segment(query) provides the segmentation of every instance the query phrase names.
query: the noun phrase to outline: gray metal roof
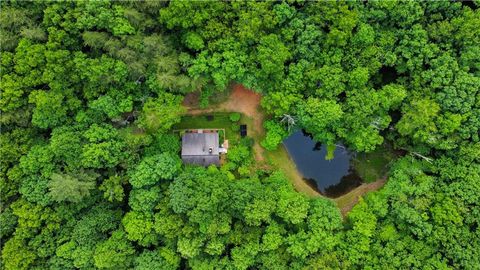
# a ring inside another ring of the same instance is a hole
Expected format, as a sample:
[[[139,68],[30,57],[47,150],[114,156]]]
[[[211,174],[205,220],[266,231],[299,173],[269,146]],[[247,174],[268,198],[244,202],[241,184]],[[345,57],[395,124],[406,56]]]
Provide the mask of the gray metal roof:
[[[218,133],[185,133],[182,137],[182,160],[186,163],[196,164],[206,166],[210,164],[219,164],[219,137]],[[210,147],[212,150],[210,153]]]
[[[220,163],[219,155],[212,155],[210,156],[182,156],[182,159],[184,163],[205,166],[205,167],[210,165],[212,164],[219,165]]]
[[[182,137],[182,155],[196,155],[194,156],[203,155],[219,155],[218,147],[219,149],[219,138],[218,133],[185,133]],[[212,152],[210,153],[208,148],[212,148]]]

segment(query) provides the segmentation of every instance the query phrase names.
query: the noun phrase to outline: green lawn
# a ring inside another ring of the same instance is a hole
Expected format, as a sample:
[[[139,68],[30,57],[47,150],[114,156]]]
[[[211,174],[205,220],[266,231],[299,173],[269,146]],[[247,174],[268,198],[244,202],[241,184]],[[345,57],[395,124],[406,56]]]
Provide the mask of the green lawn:
[[[245,116],[242,115],[241,119],[238,123],[233,123],[229,118],[231,112],[215,112],[213,113],[209,113],[198,115],[189,115],[183,116],[180,123],[176,124],[173,128],[174,130],[189,129],[225,129],[226,139],[231,143],[239,140],[240,138],[239,130],[233,126],[239,126],[240,124],[244,124]],[[214,117],[210,121],[206,117],[210,115]]]
[[[393,151],[387,146],[379,146],[376,150],[370,153],[358,153],[354,161],[355,168],[359,175],[366,183],[370,183],[384,177],[388,171],[389,166],[392,160],[395,159],[395,155]]]
[[[306,182],[301,174],[297,169],[295,163],[291,159],[285,147],[281,143],[276,150],[270,151],[265,150],[264,155],[267,161],[273,168],[277,168],[284,172],[285,174],[294,186],[296,190],[305,194],[311,197],[315,197],[322,196],[317,191]]]

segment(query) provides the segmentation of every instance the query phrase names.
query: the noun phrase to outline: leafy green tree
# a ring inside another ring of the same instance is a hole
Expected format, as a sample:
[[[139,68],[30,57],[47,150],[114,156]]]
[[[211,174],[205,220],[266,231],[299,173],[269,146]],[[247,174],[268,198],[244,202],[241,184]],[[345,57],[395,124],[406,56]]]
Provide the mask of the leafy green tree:
[[[19,175],[22,171],[19,166],[20,158],[27,153],[34,142],[33,134],[36,134],[30,129],[15,129],[10,132],[4,129],[0,135],[0,154],[2,157],[0,160],[0,196],[4,201],[8,201],[9,198],[17,194],[20,183],[21,176]]]
[[[23,195],[26,200],[39,203],[46,206],[51,200],[51,199],[48,193],[48,188],[49,176],[55,171],[55,167],[53,159],[53,154],[48,147],[40,145],[36,145],[31,148],[27,155],[21,156],[19,166],[21,173],[12,177],[23,179],[19,188],[19,192]]]
[[[92,268],[95,266],[95,262],[94,258],[96,246],[109,238],[107,237],[112,231],[116,230],[120,223],[120,219],[123,213],[119,210],[112,210],[110,206],[104,203],[100,203],[92,206],[83,211],[83,213],[78,216],[67,232],[67,236],[64,241],[56,247],[55,254],[62,260],[71,264],[69,267],[84,268]]]
[[[141,212],[131,211],[124,215],[122,222],[123,225],[127,234],[127,239],[131,241],[136,241],[142,246],[149,246],[157,243],[158,239],[157,235],[153,232],[153,219],[151,214],[145,214]]]
[[[53,153],[56,159],[62,160],[67,165],[72,168],[77,168],[81,166],[81,162],[78,158],[82,153],[82,142],[81,133],[77,131],[74,127],[66,127],[64,126],[59,128],[54,129],[51,134],[49,147]]]
[[[226,208],[226,191],[228,187],[228,179],[226,175],[215,169],[206,170],[202,168],[196,167],[185,171],[175,178],[169,188],[170,196],[170,200],[169,204],[173,211],[178,214],[183,214],[188,216],[189,221],[199,226],[200,232],[207,233],[211,235],[227,233],[230,229],[231,218],[227,213],[221,210]],[[202,241],[199,238],[195,241]],[[182,240],[187,242],[187,239]]]
[[[168,270],[172,270],[177,269],[180,265],[180,259],[178,255],[171,250],[167,248],[161,248],[153,251],[147,250],[143,251],[140,255],[135,258],[135,269],[142,270],[164,269]]]
[[[176,154],[180,152],[181,146],[181,141],[178,135],[158,133],[156,133],[152,143],[150,144],[148,148],[145,149],[145,155],[147,156],[151,156],[156,154],[160,152],[163,153],[168,152],[174,154]]]
[[[185,111],[184,107],[181,106],[181,99],[180,97],[165,93],[164,95],[160,97],[155,99],[150,98],[144,103],[142,114],[139,119],[139,126],[146,129],[151,132],[163,132],[171,128],[175,124],[179,122],[181,116]]]
[[[120,202],[123,201],[125,194],[123,186],[126,182],[124,178],[120,176],[114,175],[115,176],[111,176],[103,181],[103,183],[99,186],[99,190],[103,191],[104,193],[104,198],[108,200],[109,202],[118,201]]]
[[[266,130],[266,134],[265,139],[261,141],[261,145],[266,149],[269,150],[273,150],[277,149],[278,145],[283,141],[283,139],[287,137],[288,133],[282,125],[277,123],[276,122],[267,120],[263,124]]]
[[[129,182],[135,187],[143,187],[156,184],[160,182],[160,180],[167,180],[171,179],[176,175],[179,170],[181,166],[181,161],[177,154],[164,153],[153,156],[145,157],[136,168],[132,172],[130,176]]]
[[[27,269],[30,267],[37,257],[34,251],[26,247],[24,239],[14,238],[6,242],[2,250],[2,257],[5,263],[3,264],[6,269]]]
[[[333,101],[325,100],[320,100],[316,98],[309,98],[306,102],[300,105],[298,111],[299,119],[306,130],[314,135],[314,139],[323,142],[330,144],[335,144],[335,130],[338,126],[343,116],[343,111],[340,105]]]
[[[29,102],[35,104],[35,108],[33,112],[32,119],[32,124],[41,128],[49,128],[57,126],[63,123],[66,119],[67,107],[63,103],[64,98],[61,94],[57,94],[52,92],[39,91],[35,91],[30,94],[29,98]]]
[[[259,45],[257,48],[258,52],[256,56],[258,61],[261,66],[260,76],[265,76],[265,79],[279,79],[283,77],[283,71],[285,62],[290,59],[291,55],[288,49],[279,38],[277,35],[271,34],[260,38]]]
[[[83,197],[88,196],[90,192],[95,186],[95,176],[83,175],[78,178],[70,175],[55,173],[51,175],[51,179],[48,184],[49,188],[49,192],[52,199],[58,202],[66,201],[73,202],[79,202]]]
[[[417,142],[427,142],[435,138],[432,137],[437,130],[434,120],[437,116],[440,110],[438,104],[431,100],[427,99],[413,101],[409,107],[407,107],[402,119],[398,122],[397,127],[399,133],[404,136],[409,135]]]
[[[105,241],[98,244],[95,249],[94,259],[96,267],[101,268],[107,268],[126,269],[130,268],[135,250],[131,244],[126,238],[126,232],[118,230],[113,232],[109,239]]]
[[[159,201],[161,197],[161,190],[157,185],[148,189],[140,188],[142,189],[135,189],[130,192],[129,200],[129,204],[131,208],[135,211],[141,212],[145,212],[149,213],[152,212],[156,205]]]
[[[14,231],[16,227],[17,223],[17,218],[13,213],[11,208],[7,208],[0,213],[0,220],[1,218],[2,222],[0,225],[0,236],[2,239],[6,239],[6,237],[11,235]]]
[[[119,164],[120,161],[124,158],[125,154],[123,151],[124,147],[124,143],[120,139],[117,131],[111,125],[101,125],[93,124],[90,128],[83,133],[83,137],[87,140],[87,144],[83,145],[82,158],[83,166],[93,168],[113,167]]]
[[[279,199],[277,203],[278,208],[277,212],[279,216],[285,220],[285,222],[290,222],[294,224],[298,224],[302,222],[307,216],[308,207],[309,205],[307,199],[300,194],[293,193],[291,191],[279,194]]]

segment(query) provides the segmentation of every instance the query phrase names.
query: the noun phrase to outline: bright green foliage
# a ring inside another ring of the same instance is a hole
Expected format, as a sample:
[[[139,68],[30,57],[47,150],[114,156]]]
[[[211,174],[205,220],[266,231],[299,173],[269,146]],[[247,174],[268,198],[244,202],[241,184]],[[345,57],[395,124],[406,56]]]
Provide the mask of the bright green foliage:
[[[132,256],[135,252],[135,250],[131,244],[126,238],[126,235],[124,231],[114,231],[110,237],[110,238],[96,246],[94,258],[95,266],[99,268],[106,268],[125,269],[129,269],[132,261]]]
[[[418,101],[414,101],[411,106],[404,114],[401,120],[397,125],[398,130],[400,134],[405,135],[410,135],[416,140],[423,142],[433,139],[432,134],[438,130],[434,122],[434,120],[437,116],[440,109],[439,105],[433,101],[429,100],[420,100]]]
[[[272,121],[264,121],[264,126],[267,132],[266,133],[265,139],[261,141],[261,144],[265,149],[270,150],[275,150],[278,146],[288,134],[284,127],[277,123]]]
[[[135,189],[130,192],[129,201],[129,205],[134,211],[145,212],[152,212],[153,209],[159,201],[161,197],[161,190],[157,185],[148,189]]]
[[[35,104],[35,108],[33,112],[32,119],[32,123],[36,126],[43,128],[48,128],[54,127],[64,122],[66,118],[67,107],[63,105],[63,98],[64,98],[61,94],[57,94],[49,92],[40,91],[32,92],[29,98],[29,102]]]
[[[4,246],[2,250],[2,257],[5,263],[3,264],[6,269],[10,270],[19,269],[29,269],[30,266],[34,261],[37,257],[33,251],[25,247],[25,243],[20,239],[14,238],[7,242]]]
[[[283,71],[284,63],[292,56],[289,52],[287,47],[280,41],[277,35],[272,34],[267,36],[262,37],[259,42],[258,51],[256,57],[258,62],[261,66],[261,71],[259,75],[272,80],[279,79]]]
[[[21,171],[18,165],[20,157],[26,154],[34,141],[31,137],[33,133],[32,130],[24,129],[17,129],[10,132],[4,131],[0,134],[0,156],[2,157],[0,160],[0,197],[7,201],[12,196],[18,194],[18,190],[19,180],[17,173],[20,173]]]
[[[179,170],[181,165],[181,161],[178,156],[173,154],[167,153],[159,154],[153,156],[145,157],[136,168],[132,172],[130,176],[129,182],[135,187],[142,187],[158,183],[162,180],[167,180],[172,178],[176,175]]]
[[[124,156],[123,150],[124,144],[119,139],[118,133],[111,125],[100,125],[94,124],[82,134],[88,143],[83,146],[82,160],[83,166],[92,168],[113,167],[119,163]]]
[[[229,119],[233,122],[238,122],[240,120],[241,116],[241,114],[239,113],[231,113],[229,118],[231,118]]]
[[[52,135],[50,139],[49,147],[57,159],[61,160],[70,166],[75,168],[80,166],[80,162],[79,157],[82,153],[81,145],[82,145],[81,135],[75,128],[69,127],[60,127],[62,128],[57,128],[52,131]]]
[[[285,220],[285,222],[290,222],[294,224],[301,223],[307,215],[308,205],[307,199],[300,194],[292,193],[290,192],[286,194],[281,194],[278,203],[278,208],[279,216]]]
[[[21,157],[19,166],[21,170],[21,174],[15,177],[24,177],[19,189],[19,191],[27,200],[45,205],[50,201],[50,196],[48,196],[48,188],[49,176],[54,173],[55,167],[53,163],[53,154],[49,148],[44,146],[36,145],[30,149],[27,155]]]
[[[127,234],[127,238],[131,241],[135,241],[144,246],[148,246],[155,243],[157,241],[157,237],[153,231],[153,220],[151,215],[141,213],[141,212],[133,211],[126,213],[122,220],[123,225]]]
[[[181,142],[178,136],[176,135],[170,134],[166,134],[158,133],[160,134],[156,134],[151,145],[145,150],[145,154],[148,156],[154,155],[159,152],[163,153],[168,152],[174,154],[179,153],[179,152],[181,148]]]
[[[68,235],[70,236],[66,239],[56,248],[55,253],[58,259],[60,259],[69,265],[68,267],[85,268],[93,268],[95,263],[94,257],[96,246],[107,239],[109,234],[116,229],[119,224],[121,215],[121,211],[113,210],[107,205],[103,203],[91,207],[91,209],[86,210],[84,214],[79,215],[75,223],[70,226]]]
[[[100,190],[104,192],[104,198],[108,200],[109,202],[118,201],[122,201],[125,195],[123,185],[126,181],[122,177],[116,175],[114,176],[110,176],[107,180],[106,178],[100,186],[99,189]]]
[[[228,163],[223,167],[231,169],[236,169],[252,161],[252,154],[250,150],[250,146],[245,144],[245,141],[242,141],[243,143],[229,147],[228,158]]]
[[[164,132],[171,128],[176,123],[180,122],[180,117],[186,111],[181,105],[181,98],[170,94],[164,94],[164,96],[156,99],[149,98],[145,103],[143,107],[143,111],[141,116],[139,120],[139,126],[146,129],[151,132]]]
[[[194,32],[190,32],[185,35],[185,43],[190,49],[199,50],[203,48],[205,46],[202,37]]]
[[[50,195],[52,199],[58,202],[66,201],[73,202],[77,202],[81,201],[83,197],[89,195],[91,189],[95,188],[95,177],[87,176],[88,175],[82,176],[83,180],[78,178],[70,175],[53,173],[51,176],[51,181],[48,183]]]
[[[118,117],[121,113],[128,112],[132,111],[133,104],[132,103],[132,96],[125,97],[121,96],[114,98],[108,95],[104,95],[93,101],[90,105],[90,107],[96,110],[104,112],[109,118],[113,118]]]
[[[324,101],[314,98],[309,98],[306,102],[299,106],[299,118],[306,130],[314,134],[314,138],[319,141],[327,143],[334,143],[335,137],[334,132],[335,128],[339,126],[343,113],[341,106],[335,102],[326,100]]]

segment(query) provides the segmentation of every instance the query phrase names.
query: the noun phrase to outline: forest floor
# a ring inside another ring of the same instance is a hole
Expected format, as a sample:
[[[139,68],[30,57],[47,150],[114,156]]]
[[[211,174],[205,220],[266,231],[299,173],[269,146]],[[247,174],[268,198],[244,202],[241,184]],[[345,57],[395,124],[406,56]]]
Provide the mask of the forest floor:
[[[288,154],[284,146],[280,145],[276,151],[265,151],[259,144],[260,140],[264,137],[265,133],[263,126],[265,115],[260,106],[261,95],[253,91],[246,88],[240,84],[234,84],[228,93],[218,101],[212,103],[206,108],[199,108],[199,93],[191,93],[186,95],[183,104],[187,109],[187,114],[192,116],[218,112],[240,112],[245,116],[244,120],[247,125],[247,134],[254,139],[254,144],[253,148],[255,157],[260,166],[265,166],[272,165],[282,170],[291,181],[297,191],[301,192],[311,197],[319,197],[323,195],[305,181]],[[380,189],[385,183],[387,179],[383,178],[372,182],[363,184],[349,192],[335,199],[330,199],[336,203],[344,217],[359,200],[360,197],[371,191]]]

